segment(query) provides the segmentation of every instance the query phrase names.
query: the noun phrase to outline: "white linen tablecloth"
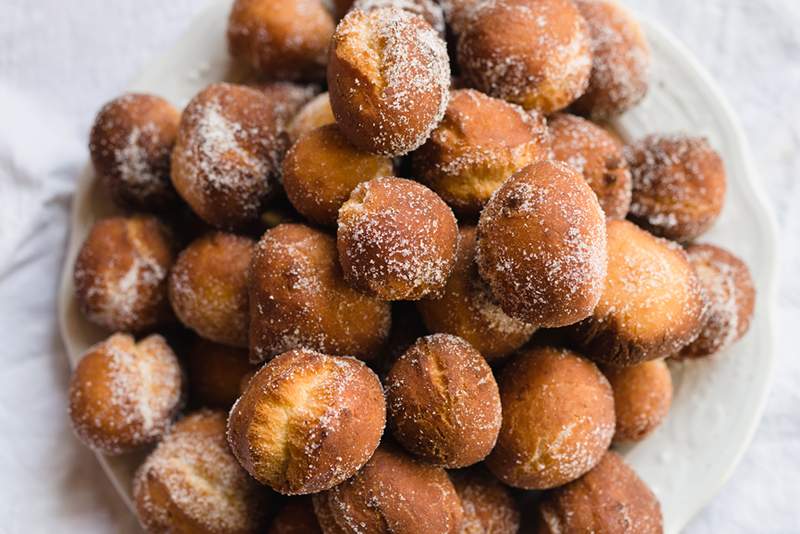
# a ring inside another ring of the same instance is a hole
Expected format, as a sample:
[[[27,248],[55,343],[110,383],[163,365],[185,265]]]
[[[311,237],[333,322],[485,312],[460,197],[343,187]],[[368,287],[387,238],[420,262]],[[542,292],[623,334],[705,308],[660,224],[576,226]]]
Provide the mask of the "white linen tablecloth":
[[[86,140],[89,126],[99,106],[125,89],[127,81],[176,39],[207,0],[0,0],[0,337],[0,532],[17,533],[59,532],[137,532],[136,525],[89,452],[74,439],[64,412],[68,365],[57,329],[55,299],[67,234],[70,199],[80,169],[87,159]],[[800,532],[800,363],[795,336],[800,321],[800,182],[796,175],[800,166],[800,8],[798,0],[627,0],[629,7],[662,23],[686,43],[719,82],[742,120],[781,229],[782,273],[778,311],[780,360],[764,418],[742,463],[720,494],[687,528],[690,533]]]

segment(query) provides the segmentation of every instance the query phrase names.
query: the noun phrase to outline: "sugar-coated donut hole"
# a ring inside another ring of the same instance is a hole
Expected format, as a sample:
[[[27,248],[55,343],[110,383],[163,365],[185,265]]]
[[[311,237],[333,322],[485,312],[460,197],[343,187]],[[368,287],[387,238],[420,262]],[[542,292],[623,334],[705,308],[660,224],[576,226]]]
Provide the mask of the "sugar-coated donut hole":
[[[461,338],[446,334],[435,334],[421,338],[394,363],[386,379],[386,391],[390,425],[395,439],[407,450],[424,461],[449,468],[465,467],[483,460],[494,447],[501,424],[501,405],[496,383],[491,369],[478,351]]]
[[[514,487],[529,489],[546,489],[560,486],[580,477],[595,465],[607,450],[614,434],[615,422],[613,393],[607,380],[592,362],[569,350],[543,346],[533,348],[514,357],[502,370],[498,378],[499,389],[503,408],[503,423],[496,446],[485,462],[487,467],[503,482]]]
[[[79,252],[74,265],[73,278],[79,307],[88,320],[110,331],[142,332],[170,321],[172,316],[167,297],[167,277],[175,256],[175,244],[171,232],[155,217],[140,215],[127,217],[112,217],[98,221],[92,227]]]
[[[353,10],[339,24],[331,42],[328,70],[328,85],[331,107],[342,132],[353,145],[364,150],[390,156],[403,155],[421,146],[444,114],[449,95],[450,71],[445,43],[422,17],[397,8],[380,8],[367,11]]]
[[[458,63],[468,84],[492,96],[520,104],[527,109],[535,109],[547,114],[565,108],[582,94],[588,85],[592,64],[591,46],[588,26],[572,0],[498,0],[477,3],[458,41]]]
[[[535,330],[534,326],[514,318],[505,313],[494,299],[488,286],[480,277],[475,259],[476,247],[476,236],[475,227],[461,227],[460,232],[460,241],[456,262],[445,287],[440,294],[417,301],[417,308],[427,330],[433,333],[446,333],[461,337],[467,341],[491,363],[499,360],[509,355],[527,342]]]
[[[661,534],[663,530],[663,520],[659,502],[654,494],[629,466],[615,452],[608,452],[594,468],[578,480],[545,493],[539,505],[537,532],[543,534],[558,534],[564,532],[634,532],[638,534]]]
[[[456,220],[451,210],[433,191],[414,181],[393,177],[381,177],[359,184],[339,211],[337,237],[337,246],[344,277],[353,287],[384,300],[416,300],[443,289],[455,263],[459,236]]]
[[[175,532],[208,533],[235,533],[256,532],[265,527],[265,521],[275,495],[248,476],[231,453],[225,437],[226,423],[225,413],[217,411],[202,410],[188,415],[173,426],[167,435],[139,468],[134,476],[133,497],[141,525],[149,533]]]
[[[540,161],[521,170],[503,183],[481,213],[477,228],[477,261],[480,273],[504,311],[509,315],[536,326],[555,327],[572,324],[590,315],[601,294],[606,271],[606,249],[605,218],[596,196],[579,173],[568,165],[553,161]]]
[[[692,244],[687,247],[687,254],[699,277],[708,297],[709,305],[707,317],[698,337],[681,351],[679,357],[690,358],[708,356],[719,352],[727,348],[745,334],[749,328],[754,311],[756,294],[753,280],[747,265],[739,258],[730,252],[720,247],[708,244]]]
[[[626,366],[653,359],[669,357],[696,338],[702,327],[707,307],[707,297],[696,272],[683,249],[677,244],[654,236],[627,221],[609,221],[607,225],[608,247],[608,269],[602,295],[591,316],[570,328],[572,340],[588,357],[608,365]]]
[[[453,90],[444,117],[425,144],[412,154],[414,174],[442,197],[456,212],[471,215],[477,215],[494,192],[508,177],[529,164],[541,159],[548,159],[551,154],[547,126],[543,116],[535,112],[527,113],[518,106],[470,89]]]
[[[358,534],[362,532],[381,534],[416,534],[422,532],[458,534],[463,516],[461,503],[453,485],[444,469],[417,461],[391,443],[383,443],[366,464],[355,476],[328,491],[312,496],[316,516],[324,532],[333,532],[339,534]]]
[[[110,101],[102,107],[94,121],[90,135],[89,149],[95,171],[104,182],[113,201],[121,207],[149,211],[161,211],[176,204],[177,197],[170,181],[170,156],[176,138],[180,116],[179,111],[164,99],[154,95],[129,93]]]
[[[379,379],[364,363],[353,358],[324,355],[310,350],[302,349],[287,352],[272,359],[251,378],[243,394],[231,410],[228,422],[228,440],[234,454],[242,465],[255,479],[281,493],[289,495],[316,493],[331,488],[355,474],[370,457],[379,443],[385,425],[386,411],[382,388]]]
[[[627,367],[615,367],[607,366],[602,369],[613,388],[616,420],[615,442],[640,442],[654,431],[664,420],[669,412],[673,391],[671,374],[664,360],[659,359],[641,363]]]
[[[203,337],[216,342],[239,347],[248,347],[249,312],[248,301],[248,274],[255,242],[250,238],[221,232],[212,232],[194,241],[180,253],[169,275],[169,297],[173,310],[180,321]]]
[[[720,215],[724,203],[726,190],[726,174],[722,160],[706,139],[679,135],[650,135],[628,147],[626,153],[633,180],[632,202],[630,208],[629,218],[655,235],[682,242],[691,241],[709,229]]]
[[[623,152],[624,146],[612,133],[598,125],[574,115],[560,113],[551,117],[548,122],[554,158],[567,163],[583,174],[584,178],[595,193],[607,219],[625,219],[631,203],[632,185],[631,174]]]
[[[577,7],[587,22],[591,36],[592,68],[588,87],[585,92],[573,105],[574,110],[595,120],[610,120],[638,104],[647,93],[650,62],[650,50],[639,24],[617,0],[574,0]]]
[[[133,451],[159,440],[181,407],[183,383],[181,369],[175,354],[163,338],[158,335],[150,336],[137,343],[129,334],[116,334],[93,346],[82,356],[71,377],[69,389],[69,413],[75,433],[88,447],[106,454],[119,454]]]
[[[286,1],[264,0],[235,0],[228,19],[227,38],[230,55],[252,69],[256,75],[271,79],[317,81],[324,79],[327,47],[335,26],[333,15],[327,8],[324,0],[298,0]]]
[[[292,205],[302,214],[312,221],[323,225],[332,226],[336,224],[339,208],[349,197],[352,191],[358,184],[382,176],[390,176],[394,173],[391,159],[359,150],[349,143],[335,124],[329,124],[306,133],[294,144],[285,157],[283,164],[283,186]]]
[[[229,409],[240,395],[241,391],[241,384],[247,375],[255,371],[256,367],[249,363],[247,350],[216,343],[197,337],[185,352],[184,360],[189,387],[189,403],[194,406],[210,408]]]
[[[507,487],[501,483],[482,468],[473,468],[467,470],[453,471],[449,473],[462,504],[463,512],[463,519],[460,534],[516,534],[520,529],[520,513],[518,504]]]
[[[171,174],[173,184],[180,195],[200,218],[215,227],[230,229],[240,229],[256,221],[275,186],[280,168],[279,160],[287,145],[286,134],[282,131],[283,119],[271,100],[260,89],[225,83],[217,83],[209,86],[192,98],[183,113],[173,154]]]
[[[291,145],[293,144],[303,135],[327,124],[332,124],[336,122],[330,104],[329,94],[325,92],[318,95],[305,104],[290,121],[288,128],[288,134]]]
[[[320,231],[301,224],[283,224],[267,231],[257,245],[251,266],[250,303],[250,357],[253,362],[263,361],[288,350],[303,347],[339,355],[353,355],[365,360],[376,358],[389,332],[391,321],[391,305],[352,289],[345,281],[337,259],[336,244],[334,238]]]

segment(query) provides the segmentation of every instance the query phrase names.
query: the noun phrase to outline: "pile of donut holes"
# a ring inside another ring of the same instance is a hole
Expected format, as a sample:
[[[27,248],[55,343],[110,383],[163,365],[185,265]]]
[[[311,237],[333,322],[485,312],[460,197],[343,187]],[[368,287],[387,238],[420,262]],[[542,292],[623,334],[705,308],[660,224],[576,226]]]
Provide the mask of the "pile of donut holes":
[[[668,360],[715,357],[747,332],[756,295],[747,266],[731,252],[697,240],[718,218],[725,199],[725,165],[707,140],[683,134],[657,134],[626,144],[608,122],[640,102],[648,90],[649,47],[637,22],[615,0],[236,0],[229,15],[227,36],[231,58],[249,74],[246,83],[214,83],[201,91],[181,110],[156,95],[126,94],[102,106],[90,134],[90,151],[97,177],[120,211],[93,225],[73,266],[76,297],[85,318],[108,331],[110,336],[88,350],[74,371],[69,390],[69,414],[79,439],[105,455],[150,450],[134,479],[133,492],[141,525],[149,532],[238,533],[365,533],[662,532],[661,510],[654,494],[610,447],[647,438],[667,416],[673,395]]]

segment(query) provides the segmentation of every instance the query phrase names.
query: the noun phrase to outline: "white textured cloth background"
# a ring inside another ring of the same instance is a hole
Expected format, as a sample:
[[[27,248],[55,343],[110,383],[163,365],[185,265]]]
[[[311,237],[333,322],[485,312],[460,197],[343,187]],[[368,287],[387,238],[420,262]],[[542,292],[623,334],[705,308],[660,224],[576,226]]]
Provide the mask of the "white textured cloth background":
[[[100,105],[124,90],[127,81],[175,40],[208,0],[0,0],[0,337],[0,532],[17,533],[60,532],[136,532],[136,526],[89,452],[74,439],[65,416],[65,391],[69,369],[56,327],[55,297],[65,244],[70,197],[80,168],[87,159],[86,142],[90,122]],[[800,162],[800,3],[796,0],[626,0],[633,9],[661,22],[689,46],[720,84],[742,120],[782,232],[782,278],[779,301],[779,364],[764,418],[750,448],[730,482],[686,530],[691,533],[800,532],[800,388],[800,361],[797,357],[796,329],[800,324],[800,181],[796,175]]]

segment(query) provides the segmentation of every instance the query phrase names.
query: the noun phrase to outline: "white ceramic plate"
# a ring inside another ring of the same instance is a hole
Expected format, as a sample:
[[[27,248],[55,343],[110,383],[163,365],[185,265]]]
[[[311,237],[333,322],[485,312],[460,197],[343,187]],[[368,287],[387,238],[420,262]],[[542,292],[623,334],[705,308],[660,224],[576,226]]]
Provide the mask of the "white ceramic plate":
[[[702,239],[729,248],[749,264],[757,287],[758,296],[755,319],[747,336],[730,350],[709,360],[672,365],[675,388],[674,401],[668,420],[645,442],[624,451],[627,460],[653,489],[661,501],[667,533],[677,533],[712,498],[732,472],[749,443],[761,415],[775,358],[773,324],[776,271],[776,229],[736,116],[712,80],[683,45],[655,23],[641,21],[653,51],[653,67],[650,93],[644,102],[615,125],[625,139],[634,139],[652,132],[682,132],[707,136],[725,161],[729,179],[726,208],[714,228]],[[230,77],[224,34],[230,0],[218,0],[193,21],[187,33],[162,58],[147,68],[130,86],[130,90],[156,93],[182,107],[204,85]],[[73,205],[71,236],[62,278],[59,313],[62,335],[73,366],[87,347],[108,335],[84,320],[76,307],[71,269],[79,247],[93,222],[115,211],[96,185],[90,166],[80,178]],[[131,506],[130,490],[132,474],[142,455],[108,458],[99,455],[98,459],[126,503]]]

